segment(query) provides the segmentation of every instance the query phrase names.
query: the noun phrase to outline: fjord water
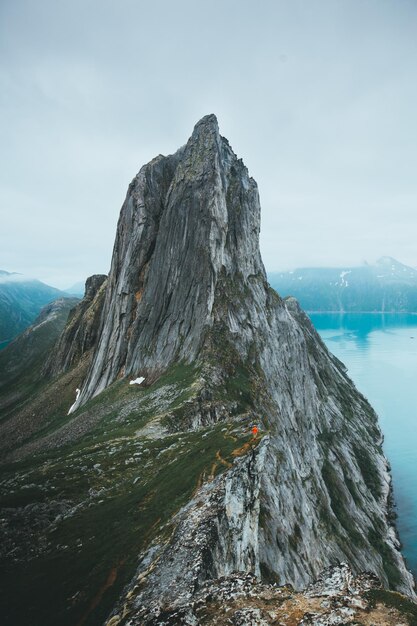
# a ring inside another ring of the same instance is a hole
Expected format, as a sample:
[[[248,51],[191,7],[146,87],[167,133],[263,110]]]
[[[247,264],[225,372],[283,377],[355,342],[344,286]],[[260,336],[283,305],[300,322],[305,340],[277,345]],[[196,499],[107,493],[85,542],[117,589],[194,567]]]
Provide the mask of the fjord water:
[[[330,351],[346,365],[350,377],[358,388],[367,398],[378,414],[381,427],[385,437],[384,450],[392,468],[395,501],[397,505],[397,525],[408,566],[417,578],[417,315],[401,314],[324,314],[310,314],[311,320]]]

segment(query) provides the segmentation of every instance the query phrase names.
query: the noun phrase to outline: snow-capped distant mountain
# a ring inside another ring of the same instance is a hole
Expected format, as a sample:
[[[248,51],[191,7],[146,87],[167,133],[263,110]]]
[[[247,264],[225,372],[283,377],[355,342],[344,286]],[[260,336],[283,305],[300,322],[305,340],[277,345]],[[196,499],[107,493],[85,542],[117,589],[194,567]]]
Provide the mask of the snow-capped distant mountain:
[[[302,268],[287,272],[275,272],[268,275],[271,286],[283,297],[290,296],[295,296],[306,311],[409,312],[417,312],[417,270],[403,264],[389,256],[383,256],[373,265],[368,264],[358,267],[326,268]]]

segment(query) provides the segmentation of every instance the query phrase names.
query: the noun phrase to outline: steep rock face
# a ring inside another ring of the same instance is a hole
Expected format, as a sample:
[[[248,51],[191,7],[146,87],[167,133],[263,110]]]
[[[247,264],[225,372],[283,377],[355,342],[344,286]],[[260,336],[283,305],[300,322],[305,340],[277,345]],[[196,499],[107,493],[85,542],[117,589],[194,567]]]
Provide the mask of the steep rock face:
[[[325,564],[347,559],[356,572],[371,568],[384,582],[410,592],[412,581],[404,567],[394,531],[387,523],[390,478],[381,448],[382,439],[376,416],[367,402],[354,388],[340,363],[329,355],[307,318],[293,299],[286,302],[287,320],[282,313],[275,318],[276,329],[260,356],[263,370],[270,381],[269,387],[275,411],[266,418],[272,435],[265,464],[268,469],[263,475],[262,503],[265,521],[260,540],[260,557],[267,571],[284,573],[282,579],[290,581],[299,588],[308,582],[309,577],[316,577]]]
[[[212,311],[217,283],[222,272],[242,275],[247,279],[250,275],[265,274],[259,252],[260,207],[256,183],[248,175],[246,167],[236,157],[225,139],[220,137],[216,117],[212,115],[200,120],[186,146],[170,157],[158,157],[142,168],[130,186],[119,220],[103,316],[104,324],[93,365],[80,397],[78,405],[99,392],[119,376],[166,369],[171,362],[183,359],[189,362],[196,358],[202,346],[205,330],[213,324]]]
[[[266,446],[262,445],[237,462],[235,467],[227,474],[220,475],[215,481],[206,483],[196,495],[178,514],[174,520],[176,528],[173,540],[166,545],[154,545],[144,554],[127,596],[131,598],[124,610],[131,618],[131,613],[142,623],[159,612],[161,606],[175,606],[189,602],[195,592],[205,581],[230,574],[235,571],[251,571],[260,576],[257,544],[258,540],[259,501],[260,477],[263,471]]]
[[[107,275],[93,275],[86,280],[84,297],[71,312],[66,326],[58,342],[46,363],[43,370],[45,376],[56,376],[67,371],[77,363],[83,355],[96,345],[98,335],[107,279]]]
[[[199,370],[198,391],[189,401],[186,410],[166,418],[172,431],[195,429],[222,420],[242,419],[261,425],[262,466],[251,472],[244,462],[232,465],[217,482],[202,486],[200,494],[216,492],[216,517],[200,543],[193,540],[202,529],[204,506],[189,504],[177,517],[178,528],[185,524],[190,540],[181,545],[181,533],[175,532],[163,549],[156,543],[151,545],[144,561],[152,574],[139,573],[140,587],[132,583],[138,606],[175,606],[180,588],[190,598],[197,588],[188,580],[191,562],[197,566],[197,582],[238,569],[259,571],[264,577],[301,587],[313,580],[327,565],[346,559],[355,572],[370,568],[387,585],[413,595],[413,581],[404,564],[395,531],[389,520],[390,478],[381,446],[382,440],[375,413],[349,380],[342,364],[329,353],[294,299],[283,300],[268,286],[259,251],[260,206],[256,184],[218,131],[216,117],[208,115],[197,124],[190,139],[174,156],[158,157],[142,168],[130,187],[120,215],[112,263],[94,356],[76,408],[121,377],[143,375],[150,384],[174,362],[189,362]],[[245,416],[241,415],[240,397],[246,397]],[[165,582],[175,580],[171,588]]]

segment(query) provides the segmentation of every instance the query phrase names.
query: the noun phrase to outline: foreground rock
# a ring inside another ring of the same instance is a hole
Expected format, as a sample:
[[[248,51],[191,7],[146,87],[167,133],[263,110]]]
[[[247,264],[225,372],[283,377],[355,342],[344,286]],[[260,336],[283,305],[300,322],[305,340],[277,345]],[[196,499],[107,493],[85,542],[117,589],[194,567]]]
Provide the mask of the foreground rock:
[[[379,580],[372,573],[364,573],[355,577],[346,563],[325,570],[317,581],[302,592],[297,592],[290,586],[263,583],[252,574],[235,573],[206,583],[195,596],[192,603],[182,603],[179,597],[174,607],[163,609],[159,606],[124,606],[125,615],[115,614],[105,626],[231,626],[329,626],[353,624],[365,626],[411,626],[417,623],[417,605],[400,594],[383,591]]]

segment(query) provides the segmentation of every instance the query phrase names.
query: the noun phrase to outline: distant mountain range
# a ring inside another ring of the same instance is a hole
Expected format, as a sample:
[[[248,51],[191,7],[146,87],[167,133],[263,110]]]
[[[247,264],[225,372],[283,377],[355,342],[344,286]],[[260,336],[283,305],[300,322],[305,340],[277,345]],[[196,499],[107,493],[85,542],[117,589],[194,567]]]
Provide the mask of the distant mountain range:
[[[44,306],[52,301],[66,296],[67,294],[38,280],[30,278],[18,273],[10,273],[0,269],[0,348],[4,347],[15,337],[32,323],[39,314],[41,310]]]
[[[373,265],[366,265],[358,267],[326,268],[301,268],[293,271],[269,273],[268,278],[271,285],[282,297],[293,296],[298,300],[302,308],[308,311],[363,312],[417,312],[417,270],[401,263],[391,257],[386,256],[381,258]]]

